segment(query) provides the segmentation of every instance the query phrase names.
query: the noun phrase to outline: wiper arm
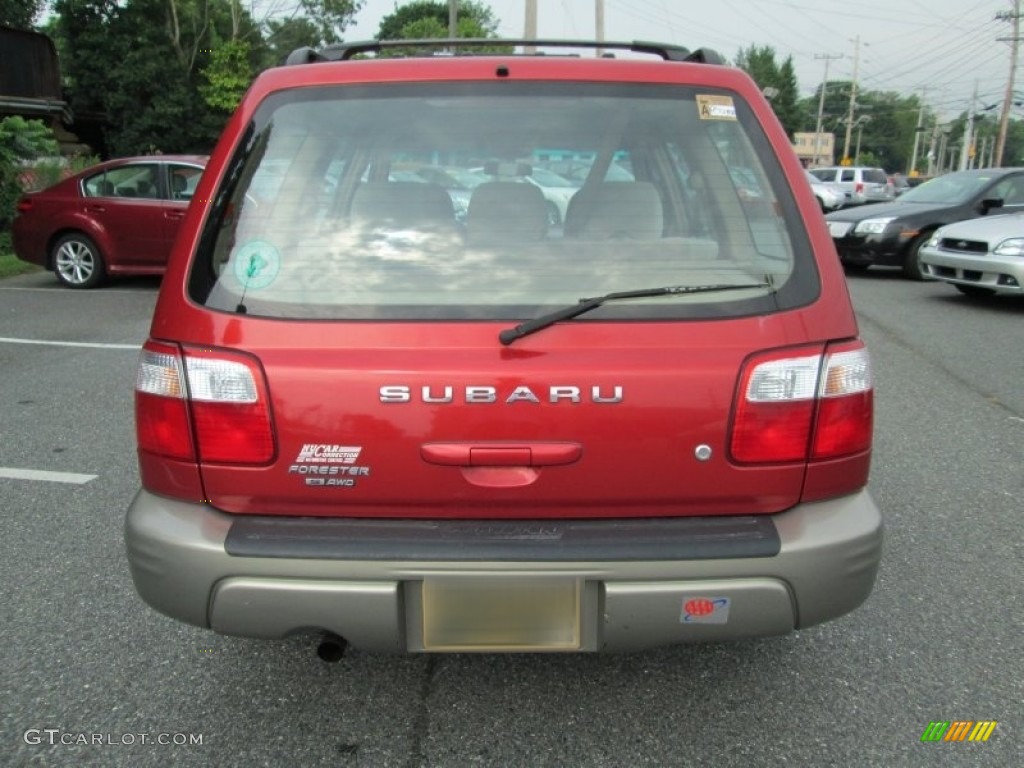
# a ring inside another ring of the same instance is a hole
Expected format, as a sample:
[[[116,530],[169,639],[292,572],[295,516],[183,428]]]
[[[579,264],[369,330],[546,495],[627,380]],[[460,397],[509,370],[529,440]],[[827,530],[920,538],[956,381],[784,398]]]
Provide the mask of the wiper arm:
[[[716,292],[720,291],[765,288],[773,288],[771,281],[749,284],[717,284],[690,286],[670,286],[609,293],[598,297],[580,299],[578,303],[526,321],[513,328],[503,330],[499,334],[499,341],[504,345],[508,345],[520,338],[551,326],[561,321],[576,317],[592,310],[608,302],[637,298]]]

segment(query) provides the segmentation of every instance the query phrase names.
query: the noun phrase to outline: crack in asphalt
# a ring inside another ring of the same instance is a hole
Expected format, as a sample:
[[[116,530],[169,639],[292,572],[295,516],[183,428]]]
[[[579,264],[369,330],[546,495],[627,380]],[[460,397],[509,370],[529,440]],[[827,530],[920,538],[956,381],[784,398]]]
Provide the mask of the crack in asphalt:
[[[430,718],[429,701],[434,685],[438,663],[438,657],[433,654],[428,654],[421,686],[417,712],[412,727],[412,743],[410,747],[406,768],[420,768],[425,765],[426,757],[425,743],[429,733],[429,722]]]

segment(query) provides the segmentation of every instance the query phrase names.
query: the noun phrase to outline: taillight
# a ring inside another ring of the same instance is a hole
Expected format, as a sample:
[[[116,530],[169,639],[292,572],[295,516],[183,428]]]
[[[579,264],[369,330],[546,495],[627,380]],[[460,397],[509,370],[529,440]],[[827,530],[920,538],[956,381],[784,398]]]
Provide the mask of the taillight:
[[[33,206],[33,202],[31,198],[27,197],[23,197],[18,200],[16,207],[16,211],[19,213],[26,213],[32,210]]]
[[[864,184],[861,182],[856,182],[855,186],[855,190],[857,194],[860,194],[864,192]]]
[[[830,346],[825,353],[799,354],[800,350],[789,350],[759,355],[749,360],[744,367],[737,396],[730,447],[732,459],[739,463],[775,463],[829,459],[865,451],[871,446],[873,402],[870,364],[866,350],[860,342]]]
[[[182,362],[178,349],[173,346],[149,342],[143,347],[137,372],[135,405],[137,442],[140,450],[166,457],[184,460],[195,460],[186,396],[185,380]]]
[[[858,343],[831,347],[825,356],[811,458],[815,460],[834,458],[864,451],[871,447],[873,424],[873,383],[869,357],[864,346]]]
[[[183,354],[176,346],[150,341],[144,346],[136,383],[136,419],[138,443],[141,450],[155,454],[188,461],[235,464],[265,464],[273,459],[275,448],[264,374],[257,361],[246,354],[216,349],[185,349]]]

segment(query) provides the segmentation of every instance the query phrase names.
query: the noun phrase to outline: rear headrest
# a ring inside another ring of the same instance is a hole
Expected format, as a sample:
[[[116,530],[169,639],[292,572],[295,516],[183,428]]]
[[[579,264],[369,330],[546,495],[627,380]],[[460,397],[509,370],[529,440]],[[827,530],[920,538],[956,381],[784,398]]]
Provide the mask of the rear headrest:
[[[366,182],[357,188],[352,201],[351,218],[365,225],[378,226],[383,225],[395,227],[454,226],[454,209],[451,199],[443,187],[437,184],[413,182]]]
[[[657,239],[663,235],[663,213],[662,204],[656,188],[650,182],[606,182],[590,189],[582,188],[571,200],[566,214],[565,231],[566,236],[589,239]]]
[[[544,238],[547,231],[547,217],[546,202],[540,189],[527,182],[496,181],[482,183],[473,190],[466,216],[466,235],[468,240],[475,241],[510,242],[533,242]]]

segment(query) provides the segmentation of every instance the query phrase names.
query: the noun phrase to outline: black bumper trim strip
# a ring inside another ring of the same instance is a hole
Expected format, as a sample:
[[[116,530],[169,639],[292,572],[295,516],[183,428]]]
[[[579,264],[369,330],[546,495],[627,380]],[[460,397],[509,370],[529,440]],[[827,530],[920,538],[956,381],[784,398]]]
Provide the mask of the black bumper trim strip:
[[[555,562],[668,561],[774,557],[780,552],[780,538],[770,515],[760,516],[620,519],[610,520],[392,520],[253,517],[233,521],[225,543],[227,554],[238,557],[310,559],[356,561],[442,561],[457,562],[490,561]]]

